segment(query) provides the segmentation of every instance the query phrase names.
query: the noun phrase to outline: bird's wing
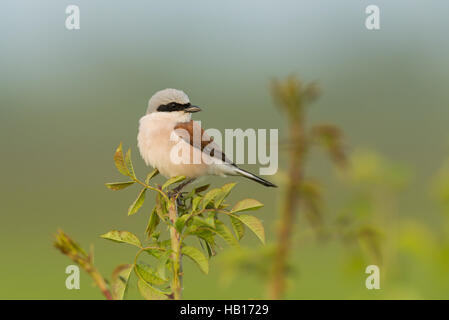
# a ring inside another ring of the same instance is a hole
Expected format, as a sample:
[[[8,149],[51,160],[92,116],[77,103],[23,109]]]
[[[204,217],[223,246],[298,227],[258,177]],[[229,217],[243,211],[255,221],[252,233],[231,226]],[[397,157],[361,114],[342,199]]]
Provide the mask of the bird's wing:
[[[178,123],[175,127],[175,134],[176,134],[185,141],[189,143],[193,147],[198,149],[215,159],[220,160],[231,165],[235,164],[229,159],[225,155],[217,144],[213,141],[213,137],[211,137],[205,133],[205,131],[198,122],[192,121]]]

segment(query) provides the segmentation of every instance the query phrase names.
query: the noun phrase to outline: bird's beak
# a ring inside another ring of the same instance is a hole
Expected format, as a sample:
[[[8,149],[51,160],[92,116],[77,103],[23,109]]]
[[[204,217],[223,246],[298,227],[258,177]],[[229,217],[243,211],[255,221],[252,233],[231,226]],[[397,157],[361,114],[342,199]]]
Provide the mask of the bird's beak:
[[[199,106],[194,106],[192,105],[184,109],[184,111],[189,113],[193,113],[201,111],[201,108],[197,107]]]

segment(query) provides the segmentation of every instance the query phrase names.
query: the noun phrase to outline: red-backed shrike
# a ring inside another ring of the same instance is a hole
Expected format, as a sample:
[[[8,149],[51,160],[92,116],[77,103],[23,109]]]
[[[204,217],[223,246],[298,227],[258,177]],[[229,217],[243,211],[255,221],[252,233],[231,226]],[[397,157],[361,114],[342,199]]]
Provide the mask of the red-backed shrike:
[[[165,89],[154,94],[149,101],[147,112],[140,120],[138,136],[138,145],[140,153],[146,164],[158,169],[160,173],[166,177],[185,176],[191,180],[207,175],[232,176],[242,176],[269,187],[277,187],[270,182],[240,168],[225,156],[217,144],[206,134],[199,124],[191,120],[191,114],[200,111],[199,107],[192,105],[187,95],[182,91],[174,89]]]

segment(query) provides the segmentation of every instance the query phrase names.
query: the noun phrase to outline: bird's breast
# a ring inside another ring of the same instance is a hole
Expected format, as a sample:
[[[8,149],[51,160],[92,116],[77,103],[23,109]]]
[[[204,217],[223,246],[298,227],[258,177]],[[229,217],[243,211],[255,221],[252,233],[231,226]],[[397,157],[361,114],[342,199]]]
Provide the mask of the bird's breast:
[[[206,174],[208,169],[204,163],[193,163],[194,156],[198,158],[198,151],[201,159],[201,151],[191,147],[188,143],[181,139],[175,139],[174,130],[177,122],[163,121],[152,119],[151,114],[141,118],[139,127],[138,138],[138,146],[140,153],[146,164],[158,169],[163,176],[168,177],[172,177],[182,175],[189,177],[197,177]]]

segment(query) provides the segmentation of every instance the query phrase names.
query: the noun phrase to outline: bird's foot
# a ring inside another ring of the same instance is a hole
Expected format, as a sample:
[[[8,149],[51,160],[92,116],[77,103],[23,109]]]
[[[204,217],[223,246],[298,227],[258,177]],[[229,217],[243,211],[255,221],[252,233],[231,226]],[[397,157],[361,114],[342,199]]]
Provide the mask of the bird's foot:
[[[195,180],[195,178],[190,178],[192,179],[187,180],[168,192],[168,195],[170,199],[175,199],[176,203],[176,204],[178,207],[186,205],[185,204],[183,194],[188,193],[186,192],[181,192],[182,189],[189,184]]]
[[[195,178],[192,178],[185,181],[180,184],[175,188],[170,191],[169,190],[169,195],[174,196],[175,196],[181,193],[181,190],[186,186],[195,180]]]
[[[175,190],[170,190],[167,195],[170,199],[174,199],[176,202],[177,207],[181,207],[185,205],[185,200],[183,195],[188,193]]]

